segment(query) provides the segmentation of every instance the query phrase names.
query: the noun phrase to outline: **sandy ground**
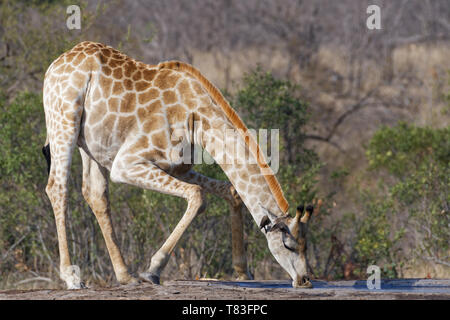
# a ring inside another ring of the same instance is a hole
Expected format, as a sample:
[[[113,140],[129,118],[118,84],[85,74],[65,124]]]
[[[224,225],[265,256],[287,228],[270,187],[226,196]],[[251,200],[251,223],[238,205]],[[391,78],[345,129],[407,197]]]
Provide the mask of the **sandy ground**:
[[[443,299],[450,300],[450,280],[416,279],[382,280],[381,290],[368,290],[365,281],[337,281],[331,282],[313,281],[314,289],[293,289],[288,281],[244,281],[240,282],[224,281],[188,281],[182,280],[168,281],[159,286],[148,283],[144,283],[134,286],[120,286],[108,288],[91,288],[79,290],[16,290],[0,291],[0,300],[108,300],[112,299],[125,300],[230,300],[287,300],[310,299],[356,299],[360,300],[377,299]]]

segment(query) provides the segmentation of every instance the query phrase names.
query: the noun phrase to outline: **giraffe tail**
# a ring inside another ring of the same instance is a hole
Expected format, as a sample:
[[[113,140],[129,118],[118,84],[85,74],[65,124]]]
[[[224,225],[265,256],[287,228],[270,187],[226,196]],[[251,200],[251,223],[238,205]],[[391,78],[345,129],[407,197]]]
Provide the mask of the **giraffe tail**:
[[[47,163],[47,168],[48,174],[50,173],[51,161],[50,147],[50,143],[48,143],[42,148],[42,152],[46,159]]]

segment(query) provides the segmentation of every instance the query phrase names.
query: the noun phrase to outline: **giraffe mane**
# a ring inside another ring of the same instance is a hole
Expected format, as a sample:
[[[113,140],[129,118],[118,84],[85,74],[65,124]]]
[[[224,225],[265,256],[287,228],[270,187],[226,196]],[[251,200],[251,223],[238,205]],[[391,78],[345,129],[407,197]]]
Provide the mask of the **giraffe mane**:
[[[284,214],[285,214],[290,206],[284,196],[283,192],[279,183],[273,172],[267,163],[258,145],[237,113],[230,105],[219,90],[208,80],[203,76],[199,70],[188,64],[178,61],[159,62],[158,69],[169,69],[186,72],[195,77],[203,86],[212,98],[221,107],[228,119],[239,132],[255,158],[257,159],[258,166],[265,171],[269,173],[263,175],[278,205]]]

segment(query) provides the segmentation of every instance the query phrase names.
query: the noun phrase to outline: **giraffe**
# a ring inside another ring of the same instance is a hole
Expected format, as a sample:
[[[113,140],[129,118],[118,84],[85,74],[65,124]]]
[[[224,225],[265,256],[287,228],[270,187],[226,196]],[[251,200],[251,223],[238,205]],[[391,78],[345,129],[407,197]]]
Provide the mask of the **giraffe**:
[[[85,287],[79,276],[73,274],[68,249],[65,223],[67,207],[67,185],[73,150],[77,146],[81,154],[83,169],[82,193],[100,225],[118,282],[122,284],[138,283],[140,279],[159,284],[161,273],[179,239],[196,215],[205,210],[205,193],[213,193],[227,200],[232,212],[233,265],[241,278],[248,276],[242,238],[242,207],[246,207],[267,238],[269,249],[275,258],[291,277],[294,287],[311,287],[306,268],[306,227],[313,208],[309,206],[304,214],[302,206],[298,208],[295,217],[288,216],[288,205],[278,181],[263,157],[255,140],[248,132],[243,122],[217,89],[194,67],[178,61],[163,62],[157,65],[148,65],[135,60],[108,46],[85,40],[56,59],[49,67],[45,75],[43,93],[47,138],[43,148],[48,163],[49,175],[46,191],[55,215],[60,257],[60,276],[70,290]],[[177,225],[158,251],[152,256],[149,269],[136,277],[130,274],[120,251],[111,221],[108,191],[108,175],[112,182],[123,183],[187,199],[187,209]],[[192,162],[183,161],[183,149],[178,148],[181,140],[189,146],[199,145],[217,161],[225,155],[230,161],[219,164],[230,181],[218,181],[202,175],[192,169]],[[229,141],[240,147],[253,160],[242,163],[238,154],[229,150]],[[237,130],[238,134],[226,136],[222,133],[228,130]],[[215,147],[226,143],[226,148]]]

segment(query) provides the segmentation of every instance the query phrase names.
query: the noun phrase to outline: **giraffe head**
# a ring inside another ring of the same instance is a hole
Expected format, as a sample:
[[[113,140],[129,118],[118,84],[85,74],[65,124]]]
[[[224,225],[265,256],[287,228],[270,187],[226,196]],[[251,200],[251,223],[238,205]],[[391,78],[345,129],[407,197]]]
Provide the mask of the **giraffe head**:
[[[261,219],[260,228],[264,228],[268,242],[269,249],[280,265],[286,270],[293,280],[292,287],[313,288],[309,279],[307,270],[306,253],[307,246],[306,237],[309,220],[314,210],[313,205],[308,205],[304,211],[304,205],[299,205],[297,209],[295,217],[292,217],[287,214],[281,216],[277,216],[262,206],[266,215]],[[317,206],[321,207],[321,200],[318,200]]]

